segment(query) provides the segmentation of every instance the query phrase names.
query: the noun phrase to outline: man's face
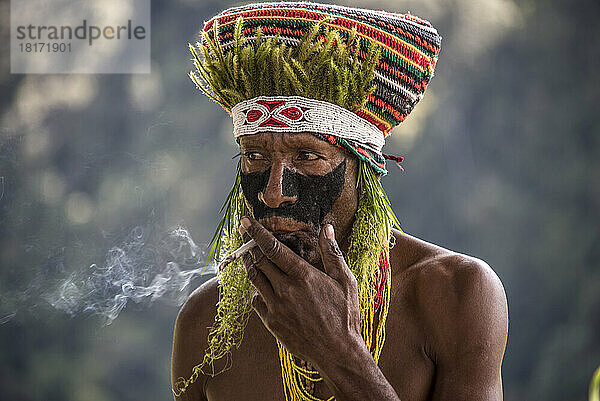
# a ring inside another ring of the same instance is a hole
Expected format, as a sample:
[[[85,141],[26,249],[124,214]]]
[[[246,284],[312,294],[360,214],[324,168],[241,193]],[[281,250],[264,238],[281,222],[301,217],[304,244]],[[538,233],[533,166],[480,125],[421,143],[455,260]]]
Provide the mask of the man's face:
[[[325,223],[333,224],[336,234],[336,238],[344,250],[358,204],[358,192],[356,188],[357,164],[355,156],[350,156],[343,150],[315,137],[309,133],[276,133],[268,132],[240,137],[242,175],[241,180],[243,192],[247,203],[255,218],[274,234],[278,239],[313,265],[320,267],[321,263],[318,247],[318,238],[321,225]]]

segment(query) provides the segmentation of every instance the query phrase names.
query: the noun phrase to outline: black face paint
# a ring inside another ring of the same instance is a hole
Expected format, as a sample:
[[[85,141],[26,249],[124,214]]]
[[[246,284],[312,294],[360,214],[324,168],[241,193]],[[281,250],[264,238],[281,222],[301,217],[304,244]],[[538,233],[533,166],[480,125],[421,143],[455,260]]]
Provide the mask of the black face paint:
[[[258,220],[273,216],[288,217],[300,222],[310,223],[319,228],[324,218],[331,210],[335,201],[339,198],[344,187],[346,167],[345,158],[333,171],[324,175],[303,175],[284,168],[282,176],[282,195],[297,198],[296,203],[279,207],[274,209],[269,207],[258,199],[258,194],[265,191],[271,172],[271,168],[259,173],[241,173],[241,184],[244,195],[252,207],[254,217]]]

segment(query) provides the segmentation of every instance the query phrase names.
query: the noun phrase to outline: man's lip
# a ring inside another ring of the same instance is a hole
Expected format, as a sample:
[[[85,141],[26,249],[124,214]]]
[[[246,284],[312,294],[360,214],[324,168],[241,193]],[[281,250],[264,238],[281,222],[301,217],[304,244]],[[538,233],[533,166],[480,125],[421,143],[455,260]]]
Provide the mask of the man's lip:
[[[292,218],[286,217],[272,216],[266,218],[260,219],[260,223],[266,228],[270,231],[277,234],[285,234],[293,232],[302,231],[310,231],[311,227],[308,223],[300,222]]]
[[[280,230],[282,229],[276,230],[272,230],[270,229],[268,230],[275,234],[284,234],[298,232],[303,231],[307,231],[309,230],[301,229],[292,229]]]

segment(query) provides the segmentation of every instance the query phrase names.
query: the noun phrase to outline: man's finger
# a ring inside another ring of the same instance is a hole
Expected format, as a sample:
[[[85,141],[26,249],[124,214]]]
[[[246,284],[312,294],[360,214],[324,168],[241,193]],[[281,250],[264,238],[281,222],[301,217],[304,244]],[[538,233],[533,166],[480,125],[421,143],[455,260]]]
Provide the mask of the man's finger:
[[[271,286],[273,291],[276,295],[280,295],[279,289],[286,284],[287,276],[264,255],[259,247],[255,247],[245,254],[242,257],[245,266],[249,266],[253,265],[264,273]],[[244,232],[243,236],[249,240],[250,238],[248,234]]]
[[[286,246],[279,241],[266,229],[254,219],[247,217],[242,217],[241,224],[243,228],[256,242],[263,254],[277,266],[281,270],[288,275],[296,277],[302,277],[307,269],[306,262]]]
[[[331,224],[325,224],[321,230],[319,238],[319,247],[324,268],[327,275],[344,285],[350,284],[354,278],[346,263],[342,253],[335,239],[335,235],[333,227]]]
[[[246,243],[250,241],[251,239],[251,237],[244,231],[240,231],[240,233],[242,237],[244,243]]]
[[[269,281],[276,294],[279,294],[278,290],[281,286],[286,284],[289,279],[283,271],[276,266],[273,262],[266,257],[258,247],[254,247],[249,253],[250,253],[255,265],[263,272]]]
[[[255,293],[253,296],[251,303],[252,306],[257,313],[260,318],[264,322],[267,316],[268,312],[268,308],[265,302],[259,293]]]
[[[273,288],[270,282],[263,272],[256,265],[252,260],[251,256],[247,254],[243,256],[243,262],[247,272],[247,276],[250,281],[256,289],[263,297],[265,299],[270,302],[274,302],[275,297]]]

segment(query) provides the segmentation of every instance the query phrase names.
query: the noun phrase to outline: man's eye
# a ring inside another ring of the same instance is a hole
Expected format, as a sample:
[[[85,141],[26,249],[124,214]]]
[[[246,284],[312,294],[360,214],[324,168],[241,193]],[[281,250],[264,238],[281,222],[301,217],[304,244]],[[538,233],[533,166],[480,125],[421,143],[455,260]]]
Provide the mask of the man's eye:
[[[319,157],[317,154],[310,152],[299,152],[298,155],[297,159],[303,161],[310,161],[319,159]]]
[[[246,152],[245,155],[249,160],[265,160],[265,158],[261,153],[257,152]]]

